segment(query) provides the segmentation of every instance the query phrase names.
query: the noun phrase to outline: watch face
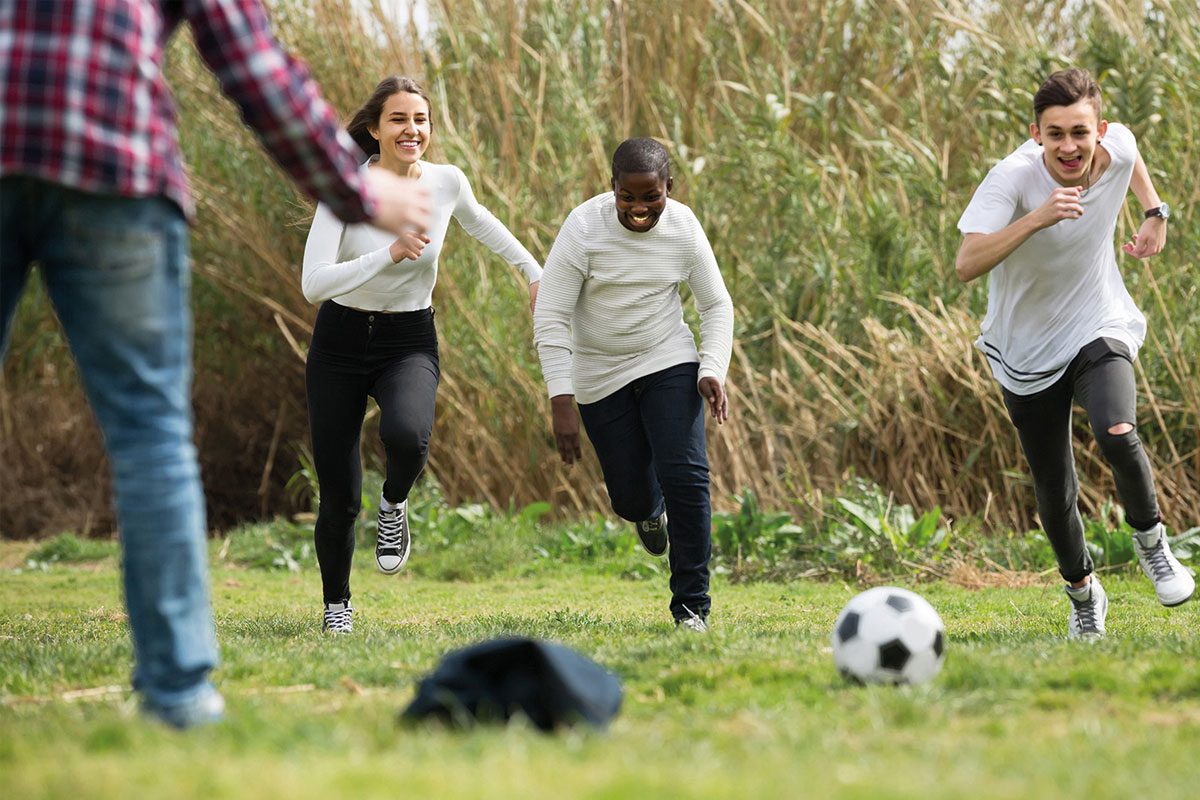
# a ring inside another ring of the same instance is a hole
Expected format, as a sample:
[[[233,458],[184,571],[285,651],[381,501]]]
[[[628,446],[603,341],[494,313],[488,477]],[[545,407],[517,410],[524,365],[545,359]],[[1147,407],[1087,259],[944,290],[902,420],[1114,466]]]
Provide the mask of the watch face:
[[[1170,216],[1170,208],[1168,204],[1162,203],[1158,209],[1159,215],[1164,219],[1168,219]]]

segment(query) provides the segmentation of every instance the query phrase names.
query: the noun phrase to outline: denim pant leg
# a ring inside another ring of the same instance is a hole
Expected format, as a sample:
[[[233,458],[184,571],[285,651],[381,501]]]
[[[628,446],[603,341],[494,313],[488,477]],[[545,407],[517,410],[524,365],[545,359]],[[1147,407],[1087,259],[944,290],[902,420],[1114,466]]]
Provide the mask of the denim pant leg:
[[[582,421],[600,462],[614,511],[629,521],[642,521],[668,511],[670,583],[672,592],[671,613],[677,619],[688,616],[687,610],[706,616],[710,608],[708,563],[711,555],[711,517],[702,400],[696,388],[697,364],[683,364],[638,379],[599,401],[579,406]]]
[[[135,654],[134,687],[163,707],[187,702],[208,689],[208,674],[218,661],[208,589],[205,509],[192,433],[191,400],[191,323],[189,299],[188,228],[180,210],[163,198],[132,199],[91,195],[47,184],[40,203],[54,207],[56,223],[40,237],[37,252],[49,294],[63,325],[91,403],[103,432],[112,470],[123,549],[124,585]]]
[[[34,257],[32,253],[31,224],[27,217],[29,210],[25,194],[41,185],[25,178],[11,177],[0,178],[0,364],[2,364],[7,350],[8,339],[16,308],[28,278]]]
[[[653,454],[642,423],[635,381],[594,403],[579,404],[581,420],[598,457],[613,510],[621,518],[635,522],[655,518],[664,511],[664,500],[653,466]]]
[[[667,507],[672,599],[671,611],[676,620],[689,616],[689,612],[707,616],[711,605],[709,593],[709,563],[711,556],[711,512],[709,467],[707,458],[703,399],[697,388],[698,363],[676,366],[647,377],[641,388],[640,402],[642,423],[653,454],[653,465]]]

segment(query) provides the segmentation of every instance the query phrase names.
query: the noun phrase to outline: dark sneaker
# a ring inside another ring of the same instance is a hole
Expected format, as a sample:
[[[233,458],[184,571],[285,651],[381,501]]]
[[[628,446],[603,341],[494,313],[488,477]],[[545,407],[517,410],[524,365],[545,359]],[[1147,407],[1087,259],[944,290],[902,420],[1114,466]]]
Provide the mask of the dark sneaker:
[[[1106,594],[1095,575],[1093,574],[1089,583],[1077,590],[1066,585],[1066,592],[1071,603],[1068,638],[1090,641],[1100,640],[1106,634],[1105,623],[1108,605]]]
[[[709,632],[709,627],[705,616],[697,615],[684,605],[684,611],[689,615],[675,620],[676,629],[701,634],[705,634]]]
[[[143,714],[156,719],[171,727],[181,730],[198,726],[220,722],[224,717],[225,702],[222,696],[213,688],[208,687],[191,700],[171,705],[160,705],[146,701],[142,703],[141,709]]]
[[[351,603],[347,600],[339,603],[324,603],[322,630],[327,632],[336,634],[351,633],[353,629],[352,621],[353,609]]]
[[[394,574],[404,567],[409,555],[411,542],[407,514],[407,499],[390,511],[383,510],[382,503],[378,515],[378,526],[375,556],[378,569],[385,574]]]
[[[667,516],[665,512],[653,520],[648,520],[635,523],[635,527],[639,540],[646,551],[652,556],[661,557],[665,555],[668,549]]]
[[[1148,531],[1134,533],[1132,538],[1141,568],[1154,585],[1159,600],[1163,605],[1168,607],[1180,605],[1191,598],[1195,590],[1195,581],[1190,573],[1173,554],[1167,541],[1164,527],[1161,523]]]

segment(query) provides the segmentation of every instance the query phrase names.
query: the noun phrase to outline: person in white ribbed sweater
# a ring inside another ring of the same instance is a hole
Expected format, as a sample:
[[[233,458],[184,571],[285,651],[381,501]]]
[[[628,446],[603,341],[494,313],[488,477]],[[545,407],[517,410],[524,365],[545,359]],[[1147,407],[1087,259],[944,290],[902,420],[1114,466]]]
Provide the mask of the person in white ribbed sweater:
[[[680,628],[705,633],[710,606],[711,507],[704,418],[705,401],[718,425],[728,419],[728,401],[723,387],[732,349],[733,307],[709,242],[691,209],[668,197],[672,187],[667,149],[651,138],[623,141],[612,158],[612,191],[596,196],[574,209],[565,221],[547,259],[534,318],[534,336],[552,404],[552,424],[559,454],[568,465],[581,458],[579,423],[580,417],[598,457],[614,513],[634,523],[641,544],[654,556],[669,555],[672,617]],[[700,316],[700,348],[683,318],[679,284],[689,285]]]
[[[432,136],[431,103],[420,85],[410,78],[390,77],[382,81],[348,125],[348,132],[370,157],[363,170],[384,170],[415,179],[430,197],[431,213],[426,234],[408,233],[399,237],[366,224],[344,225],[323,205],[318,205],[308,237],[303,263],[302,290],[309,301],[320,304],[307,359],[306,380],[313,457],[321,495],[314,537],[323,582],[324,629],[340,633],[352,630],[349,578],[355,539],[354,524],[361,507],[361,468],[359,444],[368,396],[374,397],[380,409],[380,436],[388,459],[379,512],[375,555],[379,570],[395,574],[407,563],[411,541],[407,509],[409,490],[426,463],[440,372],[432,296],[439,256],[451,217],[508,263],[520,268],[528,282],[532,307],[542,269],[520,242],[475,198],[467,178],[458,167],[421,160]]]

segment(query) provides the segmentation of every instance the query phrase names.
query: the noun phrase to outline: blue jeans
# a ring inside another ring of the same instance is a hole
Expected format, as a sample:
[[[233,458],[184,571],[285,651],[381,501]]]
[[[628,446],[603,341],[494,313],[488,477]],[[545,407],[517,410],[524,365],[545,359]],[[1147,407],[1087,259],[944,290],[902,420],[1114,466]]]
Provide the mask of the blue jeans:
[[[707,617],[711,603],[709,595],[709,563],[711,556],[711,514],[709,468],[707,462],[703,399],[697,389],[698,363],[684,363],[637,379],[597,402],[579,405],[582,422],[598,456],[614,512],[628,521],[651,520],[667,510],[668,520],[671,613],[676,620],[688,617],[689,611]]]
[[[83,384],[104,436],[112,472],[122,542],[124,589],[135,654],[133,685],[151,703],[166,707],[186,704],[209,690],[208,675],[218,660],[208,591],[205,508],[191,431],[191,331],[187,224],[177,206],[162,198],[134,199],[90,194],[30,178],[8,176],[0,180],[0,360],[6,351],[12,318],[33,262],[37,262],[77,363]]]

